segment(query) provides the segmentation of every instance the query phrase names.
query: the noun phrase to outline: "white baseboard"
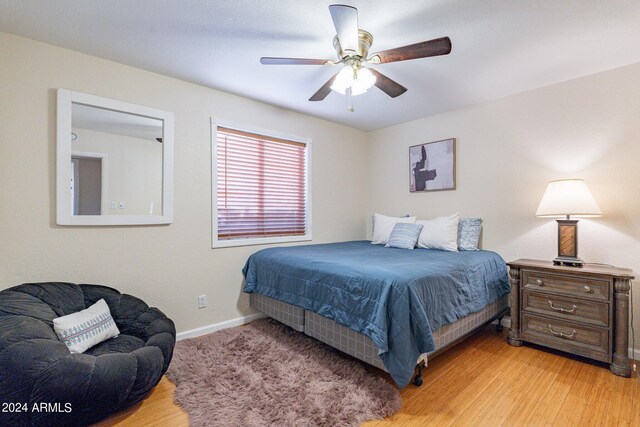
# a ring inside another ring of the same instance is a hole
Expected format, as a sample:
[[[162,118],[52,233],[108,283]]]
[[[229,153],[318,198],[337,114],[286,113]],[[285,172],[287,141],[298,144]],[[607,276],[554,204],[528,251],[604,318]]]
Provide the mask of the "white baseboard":
[[[244,316],[218,323],[212,324],[205,326],[181,332],[176,335],[177,341],[204,335],[228,328],[239,326],[246,324],[259,319],[267,317],[264,313],[255,313],[250,315]]]
[[[502,324],[505,328],[509,328],[511,326],[511,322],[510,317],[507,316],[502,319]],[[628,351],[628,356],[629,358],[633,358],[633,348],[629,346]],[[640,349],[635,349],[635,354],[636,360],[640,360]],[[496,324],[497,324],[497,321],[492,322]]]

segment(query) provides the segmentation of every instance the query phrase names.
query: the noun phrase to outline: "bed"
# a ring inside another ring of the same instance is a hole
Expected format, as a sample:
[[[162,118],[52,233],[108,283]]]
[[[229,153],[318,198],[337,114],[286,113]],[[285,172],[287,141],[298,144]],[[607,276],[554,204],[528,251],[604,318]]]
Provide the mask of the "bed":
[[[506,298],[510,291],[506,264],[498,254],[490,251],[472,251],[450,252],[427,249],[402,250],[373,245],[368,240],[338,243],[262,249],[250,256],[243,270],[245,278],[244,291],[250,293],[252,306],[272,317],[365,361],[388,371],[398,386],[403,387],[411,381],[417,362],[463,336],[476,327],[503,315],[506,310]]]

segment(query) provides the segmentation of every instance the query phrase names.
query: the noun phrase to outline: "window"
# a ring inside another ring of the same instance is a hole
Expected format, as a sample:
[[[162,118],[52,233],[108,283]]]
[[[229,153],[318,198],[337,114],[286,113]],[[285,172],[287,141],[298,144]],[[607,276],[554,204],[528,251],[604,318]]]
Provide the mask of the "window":
[[[308,172],[309,142],[299,138],[284,137],[263,131],[257,132],[218,125],[214,129],[214,194],[213,247],[219,247],[307,240],[311,240],[308,192]]]

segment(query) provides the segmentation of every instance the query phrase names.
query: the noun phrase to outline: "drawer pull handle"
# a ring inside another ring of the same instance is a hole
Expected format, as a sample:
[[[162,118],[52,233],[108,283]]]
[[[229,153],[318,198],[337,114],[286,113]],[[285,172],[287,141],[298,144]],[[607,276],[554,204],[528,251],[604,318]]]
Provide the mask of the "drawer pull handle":
[[[577,305],[573,305],[571,309],[568,309],[560,307],[556,307],[554,306],[552,301],[550,300],[548,300],[548,302],[551,308],[556,311],[564,313],[575,313],[577,309]]]
[[[587,293],[591,293],[592,292],[592,288],[590,286],[586,285],[583,287],[585,292]]]
[[[536,282],[537,285],[539,286],[543,286],[543,281],[541,279],[537,279]]]
[[[554,331],[551,325],[547,325],[551,333],[555,336],[560,337],[566,339],[572,339],[576,336],[576,332],[577,331],[573,330],[570,334],[565,332],[560,332]]]

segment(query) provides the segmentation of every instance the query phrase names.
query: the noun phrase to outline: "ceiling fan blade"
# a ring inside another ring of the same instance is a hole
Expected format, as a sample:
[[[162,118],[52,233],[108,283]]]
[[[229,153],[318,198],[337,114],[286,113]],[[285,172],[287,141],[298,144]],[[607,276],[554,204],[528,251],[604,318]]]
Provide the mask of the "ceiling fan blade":
[[[331,91],[331,86],[333,83],[337,75],[337,73],[329,79],[310,99],[309,97],[309,101],[321,101],[325,99]]]
[[[435,39],[393,49],[382,51],[377,53],[372,56],[372,63],[388,63],[408,60],[450,54],[452,45],[449,37],[443,37],[441,38]]]
[[[260,63],[266,65],[321,65],[330,64],[334,61],[323,59],[317,59],[295,58],[266,57],[260,58]]]
[[[351,6],[337,4],[335,5],[330,5],[329,8],[339,41],[343,51],[350,50],[354,52],[358,52],[358,12],[356,8]]]
[[[368,68],[373,74],[376,78],[375,86],[377,87],[389,96],[393,98],[397,97],[401,95],[407,91],[408,89],[391,79],[374,69]]]

